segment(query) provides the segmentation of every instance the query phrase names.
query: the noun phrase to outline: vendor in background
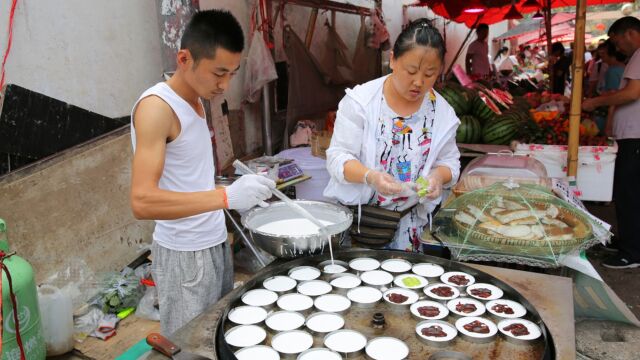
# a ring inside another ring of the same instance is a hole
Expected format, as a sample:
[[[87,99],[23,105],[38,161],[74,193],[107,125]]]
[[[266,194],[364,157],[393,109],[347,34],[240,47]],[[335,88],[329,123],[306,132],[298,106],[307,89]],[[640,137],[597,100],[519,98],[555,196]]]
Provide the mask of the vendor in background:
[[[459,153],[455,138],[459,120],[450,105],[433,88],[444,67],[445,44],[441,35],[425,18],[414,21],[400,33],[394,45],[390,60],[391,74],[348,90],[339,105],[334,132],[327,154],[327,167],[331,177],[323,195],[349,205],[368,204],[399,212],[412,207],[410,212],[401,219],[393,240],[388,248],[410,251],[420,251],[419,238],[437,204],[441,201],[443,187],[448,188],[456,182],[460,171]],[[403,182],[416,182],[419,177],[427,178],[429,184],[427,195],[419,199],[415,193],[409,196],[403,195]]]
[[[599,46],[598,52],[603,62],[607,65],[602,78],[600,92],[603,94],[618,90],[625,70],[626,62],[628,58],[625,54],[618,50],[611,40],[608,40]]]
[[[476,40],[471,43],[468,48],[465,61],[467,74],[475,78],[488,78],[491,74],[491,66],[489,60],[489,55],[487,39],[488,38],[489,28],[487,24],[479,24],[476,29]]]
[[[566,83],[568,78],[571,64],[571,59],[566,56],[564,46],[560,41],[552,44],[551,52],[550,75],[552,79],[552,93],[564,95]]]
[[[585,100],[583,104],[583,110],[590,111],[602,106],[614,106],[612,119],[607,123],[607,133],[612,133],[618,144],[618,150],[616,159],[614,181],[614,198],[616,207],[617,225],[617,234],[615,243],[619,248],[619,252],[614,256],[605,260],[602,265],[609,268],[619,269],[640,267],[640,192],[637,187],[640,182],[640,27],[640,19],[630,16],[616,20],[611,26],[608,33],[610,40],[620,52],[630,57],[623,74],[619,90],[593,98]]]
[[[496,72],[498,71],[503,61],[509,58],[509,48],[505,47],[501,47],[498,51],[493,59],[493,71]]]
[[[588,97],[593,97],[598,95],[603,85],[604,81],[604,77],[607,70],[608,65],[602,59],[601,55],[604,50],[604,45],[599,45],[595,51],[593,56],[589,63],[585,63],[585,67],[587,68],[587,74],[588,84],[585,96]]]
[[[210,99],[223,93],[238,70],[244,45],[244,36],[240,25],[230,12],[215,10],[197,12],[186,27],[181,40],[181,48],[177,53],[177,70],[169,80],[157,84],[144,92],[133,108],[131,132],[134,154],[133,158],[130,201],[136,219],[155,220],[152,248],[152,273],[158,293],[161,332],[169,336],[231,290],[233,285],[233,268],[230,244],[226,244],[227,234],[223,209],[247,209],[270,197],[276,183],[258,175],[245,175],[226,188],[215,189],[214,177],[215,173],[212,144],[201,98]]]

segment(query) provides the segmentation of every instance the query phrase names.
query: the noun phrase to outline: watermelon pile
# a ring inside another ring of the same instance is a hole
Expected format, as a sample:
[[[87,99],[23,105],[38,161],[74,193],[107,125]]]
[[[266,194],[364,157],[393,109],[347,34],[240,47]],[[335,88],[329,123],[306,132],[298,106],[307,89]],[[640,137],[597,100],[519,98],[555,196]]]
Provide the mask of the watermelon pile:
[[[529,104],[525,99],[512,96],[507,92],[497,88],[489,88],[488,84],[474,83],[466,87],[454,82],[448,82],[437,90],[452,107],[461,122],[456,135],[456,142],[461,143],[480,143],[500,145],[507,145],[512,141],[520,138],[527,123],[530,121]]]

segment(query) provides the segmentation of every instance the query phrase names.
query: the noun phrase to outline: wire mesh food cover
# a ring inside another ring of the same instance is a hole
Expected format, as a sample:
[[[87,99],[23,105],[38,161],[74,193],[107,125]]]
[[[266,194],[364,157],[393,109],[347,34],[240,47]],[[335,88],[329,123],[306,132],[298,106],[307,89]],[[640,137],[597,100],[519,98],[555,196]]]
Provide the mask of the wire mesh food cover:
[[[556,267],[560,256],[578,250],[586,249],[609,237],[610,233],[579,209],[555,196],[546,188],[532,184],[519,184],[512,182],[504,182],[470,192],[457,198],[438,211],[434,221],[434,234],[443,244],[451,249],[452,253],[458,260],[489,261],[509,262],[544,267]]]

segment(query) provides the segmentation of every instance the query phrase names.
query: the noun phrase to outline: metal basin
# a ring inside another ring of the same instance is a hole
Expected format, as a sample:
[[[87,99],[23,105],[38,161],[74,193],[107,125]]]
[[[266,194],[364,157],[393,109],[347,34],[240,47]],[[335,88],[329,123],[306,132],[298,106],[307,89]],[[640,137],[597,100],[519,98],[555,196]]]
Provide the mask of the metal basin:
[[[318,234],[293,236],[289,235],[276,235],[256,230],[263,225],[276,221],[298,218],[302,218],[282,201],[271,203],[268,207],[262,208],[256,207],[245,214],[240,221],[249,232],[255,243],[261,248],[274,256],[281,258],[295,258],[301,256],[320,254],[329,251],[328,239]],[[353,214],[344,206],[318,201],[294,200],[319,220],[333,223],[328,228],[331,238],[333,248],[337,250],[353,220]]]

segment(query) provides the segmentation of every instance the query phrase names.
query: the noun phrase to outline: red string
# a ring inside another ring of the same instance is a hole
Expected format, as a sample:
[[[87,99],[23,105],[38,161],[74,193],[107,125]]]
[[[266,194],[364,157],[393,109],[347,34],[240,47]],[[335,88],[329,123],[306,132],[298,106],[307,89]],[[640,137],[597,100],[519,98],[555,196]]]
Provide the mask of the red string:
[[[15,11],[17,4],[17,0],[12,0],[12,2],[9,19],[8,30],[8,40],[1,67],[0,90],[3,88],[5,80],[5,65],[9,55],[12,43],[13,31],[14,17]]]

